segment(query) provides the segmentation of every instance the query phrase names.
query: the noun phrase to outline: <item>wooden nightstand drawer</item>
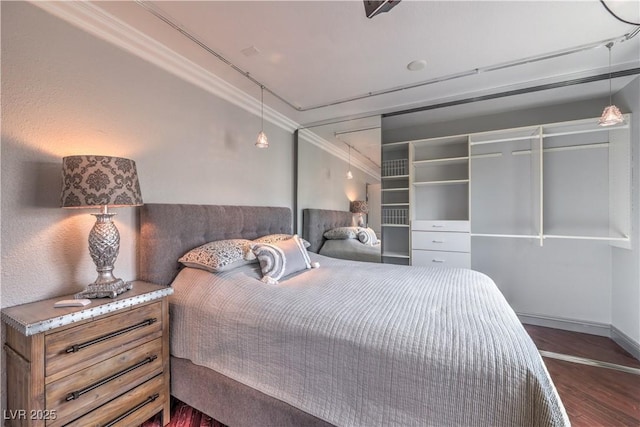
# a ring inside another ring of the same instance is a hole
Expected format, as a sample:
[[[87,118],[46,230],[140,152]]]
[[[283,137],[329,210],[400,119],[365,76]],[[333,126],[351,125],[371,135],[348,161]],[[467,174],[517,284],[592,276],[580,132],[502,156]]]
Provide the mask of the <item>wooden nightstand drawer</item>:
[[[57,418],[48,424],[52,426],[62,425],[102,405],[112,399],[114,394],[121,393],[142,383],[162,372],[162,340],[158,338],[148,343],[125,352],[56,381],[46,386],[46,395],[47,409],[56,411]]]
[[[125,350],[138,346],[144,342],[162,334],[162,309],[160,301],[132,310],[126,311],[82,325],[57,332],[47,335],[45,339],[46,356],[45,361],[46,368],[45,373],[47,377],[66,375],[68,370],[77,371],[95,363],[109,358]]]
[[[163,376],[158,376],[120,396],[101,407],[66,425],[68,427],[88,427],[92,426],[111,427],[129,427],[139,425],[148,419],[156,413],[163,409],[162,405],[170,397],[166,394],[167,388]]]

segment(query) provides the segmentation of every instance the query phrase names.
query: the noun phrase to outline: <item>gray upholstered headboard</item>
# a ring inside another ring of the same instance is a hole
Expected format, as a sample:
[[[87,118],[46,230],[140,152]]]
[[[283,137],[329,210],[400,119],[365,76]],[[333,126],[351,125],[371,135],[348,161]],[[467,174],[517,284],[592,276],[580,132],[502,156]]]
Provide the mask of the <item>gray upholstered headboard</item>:
[[[323,236],[324,232],[333,228],[345,226],[350,226],[354,225],[353,213],[347,211],[343,211],[316,209],[303,209],[303,238],[307,240],[311,245],[307,250],[317,253],[320,249],[325,240]]]
[[[292,213],[290,208],[276,207],[231,206],[175,204],[152,204],[144,204],[140,209],[140,231],[138,247],[139,279],[168,286],[177,274],[179,267],[178,259],[190,249],[211,241],[233,238],[254,239],[263,235],[279,233],[292,233]]]

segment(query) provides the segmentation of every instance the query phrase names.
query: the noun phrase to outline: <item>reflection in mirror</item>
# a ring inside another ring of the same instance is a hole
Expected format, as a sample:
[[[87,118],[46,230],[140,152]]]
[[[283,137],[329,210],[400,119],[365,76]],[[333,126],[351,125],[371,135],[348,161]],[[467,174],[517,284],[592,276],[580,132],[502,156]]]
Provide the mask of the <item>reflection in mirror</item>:
[[[359,220],[375,234],[374,240],[378,240],[381,232],[381,190],[380,171],[381,141],[381,116],[360,119],[346,120],[299,129],[297,136],[297,215],[298,233],[313,243],[309,250],[330,256],[365,261],[380,262],[380,244],[363,244],[357,239],[344,239],[328,240],[322,236],[327,230],[342,226],[356,226]],[[366,201],[367,213],[352,213],[351,210],[357,211],[362,205],[353,201]]]

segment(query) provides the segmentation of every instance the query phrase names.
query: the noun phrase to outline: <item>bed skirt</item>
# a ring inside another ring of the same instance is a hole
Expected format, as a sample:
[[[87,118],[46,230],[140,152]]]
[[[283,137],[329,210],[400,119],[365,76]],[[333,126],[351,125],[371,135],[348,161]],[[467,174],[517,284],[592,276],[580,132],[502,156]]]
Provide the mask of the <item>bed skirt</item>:
[[[210,369],[193,364],[189,360],[171,356],[171,395],[194,408],[210,416],[223,424],[235,427],[253,427],[257,426],[272,427],[328,427],[332,425],[301,410],[240,383]]]

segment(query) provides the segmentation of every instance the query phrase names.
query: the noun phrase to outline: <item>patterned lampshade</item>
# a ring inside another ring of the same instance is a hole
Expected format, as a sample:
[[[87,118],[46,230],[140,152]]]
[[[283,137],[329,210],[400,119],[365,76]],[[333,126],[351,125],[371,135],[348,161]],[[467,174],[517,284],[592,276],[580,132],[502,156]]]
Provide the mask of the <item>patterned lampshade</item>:
[[[363,200],[356,200],[350,202],[350,211],[351,213],[362,214],[368,214],[369,210],[367,202]]]
[[[104,206],[114,207],[131,206],[138,206],[143,204],[135,162],[129,159],[107,156],[83,155],[63,157],[63,165],[62,172],[63,186],[61,196],[61,206],[67,208],[97,207]]]

